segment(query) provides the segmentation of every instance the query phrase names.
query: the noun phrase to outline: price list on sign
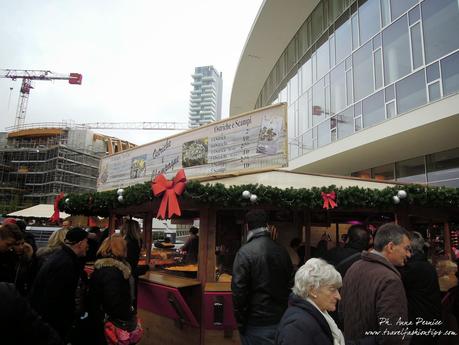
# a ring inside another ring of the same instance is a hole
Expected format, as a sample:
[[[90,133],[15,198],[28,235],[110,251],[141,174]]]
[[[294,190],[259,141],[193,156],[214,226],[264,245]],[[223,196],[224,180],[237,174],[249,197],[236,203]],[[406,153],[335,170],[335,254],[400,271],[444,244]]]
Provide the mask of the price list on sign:
[[[286,104],[279,104],[217,122],[170,137],[159,141],[103,158],[100,165],[100,172],[98,182],[98,190],[106,190],[124,187],[152,179],[162,173],[170,178],[182,167],[188,177],[201,176],[252,169],[283,167],[287,165],[287,131]]]

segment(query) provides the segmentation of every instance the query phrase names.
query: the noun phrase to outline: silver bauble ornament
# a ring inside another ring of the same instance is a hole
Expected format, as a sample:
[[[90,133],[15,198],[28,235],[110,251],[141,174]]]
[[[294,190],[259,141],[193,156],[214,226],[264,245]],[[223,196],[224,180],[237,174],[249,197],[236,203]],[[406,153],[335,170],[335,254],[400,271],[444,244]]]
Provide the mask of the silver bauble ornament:
[[[123,195],[124,191],[125,190],[121,188],[117,190],[117,194],[120,196]]]
[[[250,196],[250,200],[253,204],[254,203],[257,201],[257,195],[253,194]]]
[[[68,198],[67,199],[66,197],[65,202],[67,205],[70,201],[70,199]]]
[[[123,195],[119,195],[118,197],[118,201],[121,203],[125,202],[124,201],[124,199]]]
[[[245,199],[249,199],[251,197],[251,193],[248,191],[246,190],[242,192],[242,197]]]
[[[403,190],[399,190],[397,193],[397,197],[400,199],[403,199],[407,197],[407,192]]]
[[[398,196],[394,196],[392,197],[394,204],[399,204],[400,202],[400,198]]]

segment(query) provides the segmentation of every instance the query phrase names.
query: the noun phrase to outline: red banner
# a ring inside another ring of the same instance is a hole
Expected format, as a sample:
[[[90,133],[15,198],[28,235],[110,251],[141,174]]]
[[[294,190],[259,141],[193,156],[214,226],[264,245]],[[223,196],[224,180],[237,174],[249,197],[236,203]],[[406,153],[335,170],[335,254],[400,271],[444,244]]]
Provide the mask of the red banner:
[[[60,218],[59,207],[59,203],[64,197],[64,193],[62,192],[55,197],[54,204],[54,212],[50,218],[49,221],[52,223],[58,223]]]

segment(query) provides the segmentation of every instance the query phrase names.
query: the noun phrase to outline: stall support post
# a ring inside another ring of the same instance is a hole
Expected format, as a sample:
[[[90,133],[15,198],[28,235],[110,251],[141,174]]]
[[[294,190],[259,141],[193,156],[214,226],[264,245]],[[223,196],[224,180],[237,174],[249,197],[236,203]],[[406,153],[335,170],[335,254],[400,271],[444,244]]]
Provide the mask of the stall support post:
[[[400,206],[400,207],[397,208],[395,212],[395,223],[403,227],[407,230],[409,231],[410,229],[410,225],[408,209],[405,207]]]
[[[152,222],[153,216],[150,212],[144,217],[143,221],[144,239],[144,246],[146,254],[146,265],[150,265],[151,254],[152,242]]]
[[[307,261],[310,257],[311,253],[310,249],[311,245],[311,221],[310,212],[311,211],[307,210],[303,212],[303,234],[302,239],[304,243],[305,247],[305,261]]]
[[[199,247],[198,258],[198,279],[203,285],[207,282],[215,282],[216,278],[215,270],[216,264],[216,257],[215,253],[216,243],[216,211],[212,208],[204,208],[200,213]]]
[[[114,234],[115,232],[116,222],[117,218],[115,214],[110,214],[109,217],[109,231],[110,235]]]
[[[450,229],[448,221],[444,221],[444,248],[445,254],[451,261],[452,255],[451,248],[451,244]]]

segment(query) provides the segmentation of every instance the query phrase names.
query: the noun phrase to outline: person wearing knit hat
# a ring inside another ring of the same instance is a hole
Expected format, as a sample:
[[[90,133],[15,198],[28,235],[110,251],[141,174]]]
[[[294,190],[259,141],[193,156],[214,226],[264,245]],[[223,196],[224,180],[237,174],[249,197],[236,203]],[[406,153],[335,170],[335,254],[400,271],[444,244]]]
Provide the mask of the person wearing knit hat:
[[[33,307],[43,318],[47,322],[58,332],[60,336],[66,343],[71,341],[71,333],[72,325],[75,321],[76,309],[76,305],[75,300],[77,287],[84,268],[81,258],[85,256],[88,248],[87,232],[81,228],[76,227],[69,230],[66,235],[62,249],[57,251],[50,256],[40,269],[33,285],[30,295],[30,300]]]

